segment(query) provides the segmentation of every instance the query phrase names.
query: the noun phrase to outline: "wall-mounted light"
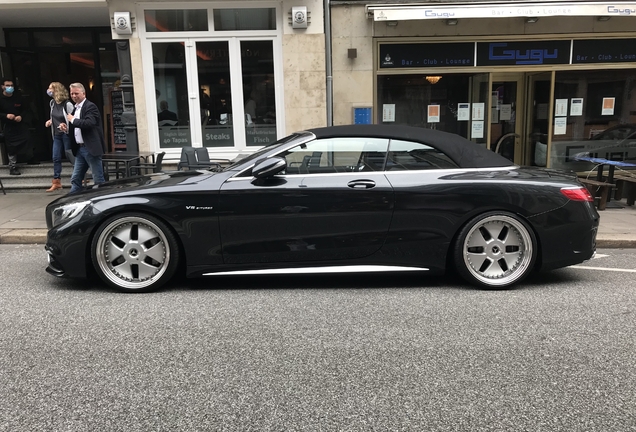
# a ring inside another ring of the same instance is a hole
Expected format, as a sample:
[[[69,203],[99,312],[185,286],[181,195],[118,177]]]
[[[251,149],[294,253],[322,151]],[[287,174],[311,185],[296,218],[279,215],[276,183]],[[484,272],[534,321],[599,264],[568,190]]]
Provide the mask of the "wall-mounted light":
[[[610,20],[611,17],[609,16],[601,16],[597,17],[597,20],[600,21],[606,21]]]
[[[429,83],[434,84],[438,83],[441,80],[442,76],[426,76],[426,79]]]
[[[453,26],[458,24],[458,20],[456,19],[448,19],[447,21],[446,19],[446,24],[450,26]]]
[[[349,48],[348,51],[348,57],[349,59],[353,59],[357,58],[357,49],[355,48]]]
[[[527,23],[535,23],[540,19],[537,17],[527,17],[525,21]]]

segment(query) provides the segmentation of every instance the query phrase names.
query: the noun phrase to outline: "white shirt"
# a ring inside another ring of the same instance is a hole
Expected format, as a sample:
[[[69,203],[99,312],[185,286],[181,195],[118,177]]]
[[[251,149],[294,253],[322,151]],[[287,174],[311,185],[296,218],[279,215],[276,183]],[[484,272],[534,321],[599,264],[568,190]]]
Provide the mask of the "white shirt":
[[[78,144],[83,144],[84,142],[81,130],[80,128],[76,128],[75,127],[74,132],[75,139]],[[74,117],[73,121],[70,123],[73,123],[75,119],[80,118],[80,115],[81,109],[86,99],[84,99],[84,100],[75,106],[75,110]]]

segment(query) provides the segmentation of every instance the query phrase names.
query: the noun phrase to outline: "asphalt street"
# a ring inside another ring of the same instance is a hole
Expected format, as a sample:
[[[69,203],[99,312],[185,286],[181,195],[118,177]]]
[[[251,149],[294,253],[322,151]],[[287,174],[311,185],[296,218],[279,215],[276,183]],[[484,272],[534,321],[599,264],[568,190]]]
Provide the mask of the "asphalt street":
[[[59,280],[45,273],[46,256],[41,245],[0,245],[0,431],[267,431],[615,431],[636,430],[635,295],[636,250],[599,249],[599,257],[584,264],[534,277],[512,291],[488,291],[473,289],[452,278],[402,274],[339,276],[214,277],[195,281],[178,281],[164,291],[147,294],[120,294],[95,281]]]

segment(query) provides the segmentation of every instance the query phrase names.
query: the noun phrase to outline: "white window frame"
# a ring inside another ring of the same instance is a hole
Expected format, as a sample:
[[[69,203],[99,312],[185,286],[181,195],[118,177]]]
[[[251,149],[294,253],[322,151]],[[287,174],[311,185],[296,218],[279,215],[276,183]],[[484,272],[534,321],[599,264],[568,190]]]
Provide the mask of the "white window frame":
[[[230,85],[234,118],[244,118],[242,71],[240,45],[241,41],[272,41],[273,52],[277,140],[285,136],[285,109],[282,44],[283,27],[285,22],[279,3],[231,2],[208,3],[193,2],[180,4],[177,8],[173,3],[140,3],[137,7],[138,24],[137,24],[141,47],[145,99],[148,116],[148,133],[151,151],[165,151],[169,158],[179,157],[181,148],[160,148],[158,117],[151,114],[156,112],[156,97],[152,51],[152,43],[184,43],[185,50],[186,74],[191,125],[201,125],[196,49],[196,42],[220,42],[227,41],[230,58]],[[208,31],[184,32],[145,32],[145,10],[173,10],[206,9],[208,16]],[[276,30],[250,31],[214,31],[214,9],[276,9]],[[256,146],[247,146],[244,122],[233,122],[234,147],[207,147],[212,157],[232,159],[237,155],[251,153],[261,148]],[[202,127],[191,127],[191,147],[203,147]]]

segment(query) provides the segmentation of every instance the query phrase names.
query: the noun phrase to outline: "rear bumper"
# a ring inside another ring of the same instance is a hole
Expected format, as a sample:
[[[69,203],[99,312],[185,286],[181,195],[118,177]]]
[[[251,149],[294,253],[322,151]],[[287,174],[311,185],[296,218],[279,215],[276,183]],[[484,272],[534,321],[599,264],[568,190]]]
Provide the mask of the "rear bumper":
[[[594,208],[589,209],[585,206],[579,206],[578,211],[569,211],[567,218],[568,222],[556,228],[549,228],[556,226],[549,221],[550,217],[546,215],[547,222],[539,235],[542,253],[540,269],[545,270],[560,268],[581,263],[592,258],[596,251],[596,239],[598,231],[599,221],[598,214]]]

